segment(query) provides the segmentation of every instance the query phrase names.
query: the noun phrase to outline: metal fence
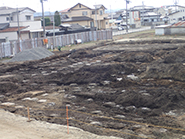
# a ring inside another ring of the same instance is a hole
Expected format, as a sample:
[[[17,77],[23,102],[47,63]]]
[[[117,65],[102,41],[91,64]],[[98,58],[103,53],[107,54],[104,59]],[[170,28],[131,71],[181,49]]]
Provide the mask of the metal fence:
[[[75,40],[80,39],[82,43],[88,42],[101,40],[105,40],[112,39],[113,35],[111,30],[103,30],[99,31],[93,31],[85,32],[70,34],[63,35],[52,37],[54,36],[47,37],[48,41],[48,44],[44,44],[43,39],[45,38],[38,38],[16,41],[14,41],[3,43],[0,44],[0,58],[7,57],[15,55],[20,52],[24,50],[29,49],[36,47],[41,47],[50,48],[55,44],[54,48],[60,46],[64,46],[68,45],[75,44]]]

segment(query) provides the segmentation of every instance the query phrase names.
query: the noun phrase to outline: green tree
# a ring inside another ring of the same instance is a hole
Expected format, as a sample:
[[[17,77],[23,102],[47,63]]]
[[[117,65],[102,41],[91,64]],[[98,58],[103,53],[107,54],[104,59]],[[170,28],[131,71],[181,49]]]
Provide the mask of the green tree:
[[[54,16],[55,26],[59,26],[61,23],[61,19],[60,15],[58,11],[56,11]]]
[[[51,25],[51,22],[49,17],[45,17],[45,26],[47,26]],[[43,21],[41,21],[41,25],[43,26]]]

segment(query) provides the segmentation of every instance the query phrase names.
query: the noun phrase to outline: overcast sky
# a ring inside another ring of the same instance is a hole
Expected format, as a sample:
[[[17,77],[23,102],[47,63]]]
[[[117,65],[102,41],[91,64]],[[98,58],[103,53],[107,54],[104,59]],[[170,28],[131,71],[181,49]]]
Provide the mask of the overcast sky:
[[[123,9],[126,7],[125,0],[49,0],[44,2],[44,11],[58,11],[66,9],[71,7],[77,4],[77,3],[81,3],[87,6],[92,7],[96,4],[103,4],[108,10],[113,9]],[[28,7],[36,11],[37,12],[41,12],[42,10],[40,0],[0,0],[0,6],[7,6],[15,8],[18,7]],[[148,6],[160,7],[164,5],[173,5],[174,1],[175,0],[131,0],[131,3],[127,6],[130,7],[136,6],[138,5],[142,5],[142,1],[144,1],[144,4]],[[185,1],[183,0],[176,0],[179,1],[179,5],[185,6]]]

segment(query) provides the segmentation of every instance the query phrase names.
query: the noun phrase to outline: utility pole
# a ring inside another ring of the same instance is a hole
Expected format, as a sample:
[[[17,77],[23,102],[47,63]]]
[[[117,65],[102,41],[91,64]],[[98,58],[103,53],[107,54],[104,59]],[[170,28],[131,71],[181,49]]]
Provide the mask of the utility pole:
[[[53,48],[55,47],[55,13],[53,16],[53,46],[52,50],[53,52]]]
[[[144,25],[144,1],[142,1],[142,25]]]
[[[128,20],[127,13],[128,15],[127,4],[131,3],[130,2],[130,0],[125,0],[126,2],[126,32],[128,32]]]
[[[20,32],[19,19],[19,15],[18,6],[17,8],[17,18],[18,30],[18,45],[19,43],[18,47],[19,45],[19,49],[21,52],[20,43]],[[11,21],[11,18],[10,19]]]
[[[43,28],[44,38],[46,38],[45,27],[45,21],[44,14],[44,10],[43,1],[45,0],[40,0],[42,7],[42,16],[43,24]]]
[[[97,18],[97,8],[96,7],[98,6],[94,5],[95,7],[95,17],[96,23],[95,21],[96,25],[96,31],[98,27]]]
[[[17,18],[18,30],[18,41],[20,36],[20,30],[19,19],[19,15],[18,6],[17,8]],[[10,19],[8,20],[11,20],[11,16]]]

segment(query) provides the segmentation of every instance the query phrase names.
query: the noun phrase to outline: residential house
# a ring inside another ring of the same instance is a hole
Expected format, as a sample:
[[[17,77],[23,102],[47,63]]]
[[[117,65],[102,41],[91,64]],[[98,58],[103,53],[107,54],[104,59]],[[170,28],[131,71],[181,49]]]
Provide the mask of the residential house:
[[[34,21],[34,16],[32,15],[36,12],[35,11],[27,7],[21,8],[2,7],[1,7],[0,8],[0,39],[8,38],[6,40],[12,41],[13,40],[17,40],[18,38],[19,31],[20,33],[20,39],[28,39],[40,37],[43,33],[43,30],[39,21]]]
[[[159,7],[161,8],[156,8],[154,11],[154,13],[158,14],[162,16],[164,16],[168,15],[168,9],[167,9],[164,7]]]
[[[159,23],[160,19],[160,14],[158,13],[159,14],[154,13],[155,9],[153,6],[148,6],[143,5],[139,6],[135,6],[129,9],[132,10],[138,10],[140,12],[141,24],[144,25],[150,25],[157,24],[158,21]]]
[[[119,26],[123,21],[122,15],[121,14],[116,12],[117,13],[111,13],[108,15],[109,21],[109,26],[117,26],[115,25]]]
[[[143,25],[153,25],[157,24],[160,20],[160,15],[153,12],[149,12],[145,13],[142,17]]]
[[[172,24],[176,23],[180,21],[185,20],[185,7],[183,6],[179,6],[178,4],[177,8],[178,7],[176,11],[174,12],[169,14],[169,23]]]
[[[105,9],[107,9],[102,5],[94,5],[94,8],[91,8],[80,3],[77,3],[77,4],[70,8],[60,11],[60,14],[63,15],[67,15],[69,18],[61,20],[63,24],[64,23],[73,24],[77,24],[88,27],[93,28],[93,27],[97,27],[97,29],[104,29],[109,28],[109,23],[108,14],[105,13]]]

